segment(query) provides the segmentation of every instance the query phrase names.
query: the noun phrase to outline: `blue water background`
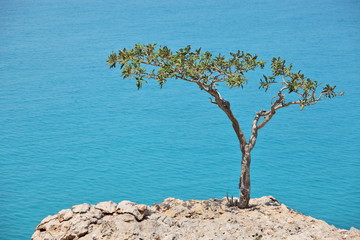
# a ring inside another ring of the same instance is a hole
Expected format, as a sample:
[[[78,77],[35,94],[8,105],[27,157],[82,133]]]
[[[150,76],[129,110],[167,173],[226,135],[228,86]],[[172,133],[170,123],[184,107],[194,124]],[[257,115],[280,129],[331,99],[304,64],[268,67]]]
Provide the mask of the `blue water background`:
[[[128,1],[0,0],[0,170],[0,239],[28,239],[36,226],[44,217],[83,202],[94,203],[110,200],[117,202],[126,199],[141,203],[152,204],[168,197],[187,199],[223,198],[226,192],[236,196],[240,164],[240,153],[235,135],[227,118],[194,84],[171,80],[161,91],[154,82],[137,91],[134,82],[121,80],[119,70],[109,70],[105,63],[110,52],[139,43],[155,42],[176,49],[188,44],[218,53],[226,53],[240,49],[259,55],[265,62],[279,55],[313,79],[333,84],[347,93],[342,97],[321,102],[300,112],[297,106],[279,111],[267,126],[259,132],[259,138],[252,156],[252,198],[271,194],[290,207],[341,228],[360,227],[360,161],[359,157],[360,143],[360,89],[359,76],[360,56],[360,2],[343,0],[325,1],[194,1],[156,1],[134,0]],[[229,100],[244,130],[248,134],[255,111],[269,107],[271,96],[257,91],[258,75],[250,74],[250,83],[244,90],[220,88],[224,97]]]

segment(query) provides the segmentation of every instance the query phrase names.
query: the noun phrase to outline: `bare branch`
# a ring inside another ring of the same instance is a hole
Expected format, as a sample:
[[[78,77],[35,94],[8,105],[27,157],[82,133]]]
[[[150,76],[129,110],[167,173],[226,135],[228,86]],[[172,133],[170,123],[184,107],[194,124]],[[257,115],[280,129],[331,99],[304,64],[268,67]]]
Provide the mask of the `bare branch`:
[[[210,98],[209,98],[211,103],[216,104],[217,104],[217,102],[212,100],[211,96]]]
[[[278,97],[276,101],[272,104],[270,111],[267,111],[267,112],[263,110],[258,113],[257,116],[259,113],[259,117],[264,117],[264,119],[260,124],[256,126],[257,131],[258,130],[265,126],[271,119],[276,112],[276,111],[283,102],[285,98],[285,96],[281,93],[288,87],[284,86],[286,87],[281,88],[278,93],[277,95]],[[257,119],[256,124],[258,121]],[[256,115],[255,119],[257,117]]]
[[[251,135],[249,141],[249,146],[250,152],[253,149],[256,143],[258,132],[258,122],[261,116],[262,118],[267,112],[266,110],[262,110],[257,113],[256,114],[252,124],[251,133]]]

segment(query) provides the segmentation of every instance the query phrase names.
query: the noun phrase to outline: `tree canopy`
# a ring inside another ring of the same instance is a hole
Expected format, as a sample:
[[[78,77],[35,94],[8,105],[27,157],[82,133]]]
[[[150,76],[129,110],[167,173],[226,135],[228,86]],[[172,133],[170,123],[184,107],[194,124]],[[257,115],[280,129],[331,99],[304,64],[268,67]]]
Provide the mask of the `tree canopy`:
[[[189,45],[173,53],[168,47],[164,46],[157,47],[157,43],[147,44],[148,45],[136,44],[133,49],[128,49],[119,50],[118,54],[112,53],[108,59],[107,63],[112,69],[119,63],[123,79],[135,76],[136,82],[136,86],[140,89],[147,79],[155,79],[161,88],[168,79],[174,78],[196,83],[206,86],[215,87],[218,83],[223,82],[230,88],[239,87],[244,87],[248,80],[243,73],[259,68],[263,69],[266,63],[259,59],[257,55],[253,55],[242,51],[230,52],[228,56],[220,54],[214,56],[211,52],[207,51],[203,52],[201,48],[192,51]],[[319,86],[318,82],[314,81],[307,77],[299,71],[292,71],[292,64],[287,65],[285,61],[279,57],[271,59],[271,66],[272,74],[261,78],[259,88],[264,89],[266,92],[272,85],[276,84],[280,85],[277,104],[274,110],[293,104],[298,104],[302,110],[306,106],[312,105],[323,98],[330,98],[343,93],[335,93],[336,86],[325,85],[317,96],[316,91]],[[285,93],[289,94],[294,93],[298,95],[298,100],[286,102]]]

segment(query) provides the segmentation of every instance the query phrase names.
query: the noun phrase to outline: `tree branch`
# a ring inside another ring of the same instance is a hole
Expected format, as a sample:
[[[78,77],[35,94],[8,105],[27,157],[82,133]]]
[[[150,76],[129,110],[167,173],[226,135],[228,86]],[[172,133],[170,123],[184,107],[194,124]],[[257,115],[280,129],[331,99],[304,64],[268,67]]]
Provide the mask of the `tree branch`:
[[[284,102],[285,96],[281,93],[288,87],[284,87],[280,89],[277,95],[278,95],[278,99],[271,105],[271,109],[268,111],[263,110],[257,113],[255,119],[258,115],[260,119],[260,117],[264,117],[264,119],[260,124],[256,126],[256,130],[258,130],[264,127],[271,119],[276,112],[276,110],[280,108],[279,106],[281,106],[280,104]],[[257,119],[256,124],[258,121]]]
[[[257,114],[254,119],[254,123],[259,113],[261,113],[260,117],[264,117],[264,119],[261,123],[257,125],[257,130],[258,130],[264,127],[271,119],[276,112],[278,110],[282,108],[287,107],[291,105],[313,105],[320,101],[324,95],[324,93],[322,93],[317,97],[319,98],[314,98],[315,92],[315,90],[312,94],[312,96],[313,100],[308,101],[307,100],[305,104],[300,100],[288,102],[286,104],[285,100],[285,96],[281,93],[285,90],[289,88],[286,86],[279,90],[278,95],[278,99],[271,105],[271,109],[269,111],[265,112],[263,110],[258,113]],[[257,119],[256,122],[257,123],[259,119]]]
[[[234,115],[233,114],[230,107],[230,103],[221,97],[220,93],[218,92],[216,88],[211,87],[211,85],[207,85],[203,83],[199,82],[197,82],[200,88],[207,92],[216,99],[215,100],[214,102],[210,97],[212,103],[213,103],[217,104],[220,109],[223,110],[228,117],[232,124],[234,130],[240,143],[240,148],[243,153],[247,144],[246,138],[242,130],[238,121]]]
[[[211,96],[209,99],[210,99],[210,102],[217,105],[217,102],[212,100]]]
[[[258,134],[258,123],[259,119],[267,113],[266,110],[262,110],[257,113],[256,114],[252,124],[251,133],[251,135],[249,139],[249,146],[250,152],[253,149],[256,143],[257,138]]]

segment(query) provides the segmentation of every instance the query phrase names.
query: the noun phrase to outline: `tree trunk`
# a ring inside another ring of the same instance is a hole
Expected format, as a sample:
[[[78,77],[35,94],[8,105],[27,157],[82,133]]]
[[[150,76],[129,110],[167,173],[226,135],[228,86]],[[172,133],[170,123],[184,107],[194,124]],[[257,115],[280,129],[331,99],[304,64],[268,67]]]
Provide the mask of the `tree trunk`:
[[[252,128],[252,134],[250,138],[249,143],[247,143],[246,138],[241,128],[239,123],[236,118],[233,114],[230,107],[230,103],[221,97],[219,91],[211,85],[202,84],[201,82],[198,82],[199,87],[203,90],[207,91],[209,94],[215,98],[215,102],[213,102],[210,97],[211,102],[217,104],[220,109],[224,111],[232,123],[233,128],[236,134],[239,141],[240,147],[242,154],[241,170],[239,186],[240,192],[240,199],[238,203],[238,208],[247,208],[249,204],[250,196],[250,164],[251,160],[250,153],[255,145],[257,136],[257,123],[260,117],[260,114],[257,114],[254,120]]]
[[[239,208],[247,208],[249,204],[250,196],[250,166],[251,160],[250,149],[249,151],[247,146],[242,154],[241,171],[239,184],[240,194]]]

